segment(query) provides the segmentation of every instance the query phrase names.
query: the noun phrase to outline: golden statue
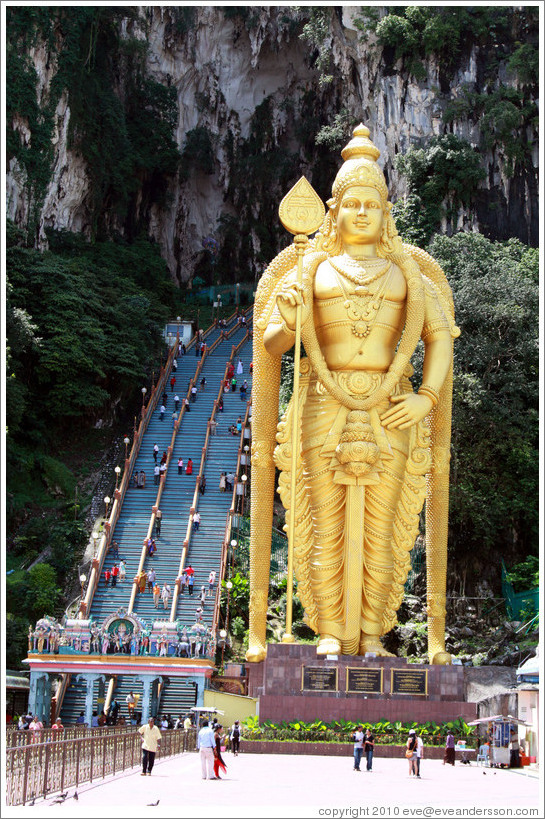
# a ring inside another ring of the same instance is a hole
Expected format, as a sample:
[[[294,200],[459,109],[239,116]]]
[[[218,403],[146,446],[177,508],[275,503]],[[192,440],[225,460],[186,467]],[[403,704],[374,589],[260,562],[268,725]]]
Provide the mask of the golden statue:
[[[293,536],[292,548],[298,595],[308,624],[319,636],[317,655],[373,653],[388,656],[380,640],[396,623],[422,508],[426,499],[427,598],[429,662],[448,664],[451,659],[444,646],[449,464],[452,388],[452,343],[458,334],[450,288],[441,267],[425,252],[402,242],[395,229],[385,179],[376,161],[380,154],[364,125],[359,125],[341,155],[345,161],[334,182],[327,213],[313,241],[300,236],[274,259],[260,280],[256,295],[254,317],[251,552],[250,557],[250,627],[248,661],[262,661],[266,652],[265,642],[275,465],[280,469],[279,490]],[[301,358],[299,387],[278,424],[281,355],[293,346],[298,313],[306,357]],[[411,358],[420,339],[424,345],[423,380],[418,393],[413,392]],[[302,281],[296,278],[297,241],[305,239],[302,263]],[[292,454],[293,429],[298,451]]]

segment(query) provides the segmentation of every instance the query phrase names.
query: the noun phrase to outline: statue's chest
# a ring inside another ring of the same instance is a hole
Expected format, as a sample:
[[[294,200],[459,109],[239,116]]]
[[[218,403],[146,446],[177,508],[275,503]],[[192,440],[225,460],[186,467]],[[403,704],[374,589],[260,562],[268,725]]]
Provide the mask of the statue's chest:
[[[379,319],[394,329],[398,323],[406,297],[406,287],[404,277],[395,265],[387,264],[377,270],[378,275],[368,274],[364,270],[360,276],[353,274],[349,277],[344,275],[329,262],[325,262],[318,268],[314,283],[314,312],[317,328],[324,328],[350,323],[355,334],[361,337],[367,336],[375,321]]]

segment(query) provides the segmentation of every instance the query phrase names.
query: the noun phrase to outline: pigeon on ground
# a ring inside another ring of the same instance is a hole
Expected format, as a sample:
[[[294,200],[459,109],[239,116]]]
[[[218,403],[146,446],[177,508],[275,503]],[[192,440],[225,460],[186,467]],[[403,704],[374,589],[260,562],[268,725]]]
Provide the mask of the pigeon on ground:
[[[77,802],[79,798],[77,790],[74,793],[73,797]]]
[[[159,799],[154,803],[148,803],[147,807],[148,806],[157,806],[159,804],[160,800]]]

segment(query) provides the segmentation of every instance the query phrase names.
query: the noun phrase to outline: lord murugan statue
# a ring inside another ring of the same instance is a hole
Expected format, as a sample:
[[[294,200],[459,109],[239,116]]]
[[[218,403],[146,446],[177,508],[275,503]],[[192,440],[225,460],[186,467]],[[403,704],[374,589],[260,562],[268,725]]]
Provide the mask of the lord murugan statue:
[[[280,469],[279,491],[292,532],[293,566],[307,624],[318,634],[317,655],[388,655],[380,639],[396,625],[424,500],[426,504],[427,605],[429,662],[447,664],[451,661],[444,644],[453,341],[457,335],[451,291],[442,269],[428,253],[402,242],[395,227],[384,176],[376,161],[380,153],[361,124],[342,153],[343,163],[334,181],[326,215],[316,235],[302,250],[302,274],[297,278],[297,247],[291,244],[274,259],[263,274],[256,293],[254,316],[251,543],[250,548],[250,624],[248,661],[260,662],[266,655],[266,628],[275,468]],[[277,419],[282,354],[294,346],[296,322],[304,349],[298,370],[298,387],[279,423]],[[424,348],[422,383],[416,393],[409,379],[414,372],[410,361],[420,340]]]

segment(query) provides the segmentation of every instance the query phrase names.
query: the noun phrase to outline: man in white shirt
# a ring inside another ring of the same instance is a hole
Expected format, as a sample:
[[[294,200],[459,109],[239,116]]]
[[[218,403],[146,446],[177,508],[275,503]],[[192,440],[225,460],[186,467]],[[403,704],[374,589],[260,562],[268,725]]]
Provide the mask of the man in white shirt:
[[[151,775],[154,764],[155,756],[160,748],[161,737],[161,733],[158,727],[154,725],[154,718],[150,717],[147,725],[142,726],[138,729],[138,733],[142,735],[143,741],[142,746],[143,754],[142,761],[143,767],[142,776]]]
[[[353,735],[354,747],[354,771],[360,771],[360,765],[361,759],[363,752],[363,743],[364,737],[363,730],[363,726],[359,725]]]
[[[204,720],[202,727],[198,733],[197,742],[197,746],[199,750],[201,761],[202,779],[215,779],[213,767],[214,758],[213,749],[216,745],[213,731],[208,724],[208,720]]]

